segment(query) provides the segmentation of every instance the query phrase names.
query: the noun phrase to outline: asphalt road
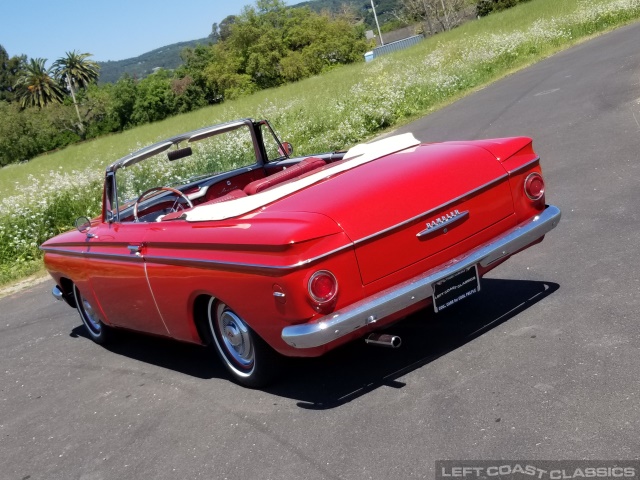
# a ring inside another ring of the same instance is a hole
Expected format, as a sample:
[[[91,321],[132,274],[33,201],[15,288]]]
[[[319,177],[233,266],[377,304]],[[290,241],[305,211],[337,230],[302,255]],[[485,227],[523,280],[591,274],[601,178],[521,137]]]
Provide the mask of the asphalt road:
[[[401,350],[378,349],[357,343],[320,359],[291,362],[287,378],[265,391],[252,391],[232,384],[207,349],[127,333],[109,350],[94,344],[85,337],[76,312],[51,298],[49,282],[0,300],[0,479],[377,479],[433,478],[435,459],[631,459],[640,456],[640,314],[640,232],[640,41],[640,24],[635,24],[578,46],[508,78],[405,128],[424,141],[528,135],[541,155],[548,188],[547,200],[563,209],[563,221],[541,244],[508,261],[484,280],[482,294],[446,313],[415,315],[392,329],[405,341]]]

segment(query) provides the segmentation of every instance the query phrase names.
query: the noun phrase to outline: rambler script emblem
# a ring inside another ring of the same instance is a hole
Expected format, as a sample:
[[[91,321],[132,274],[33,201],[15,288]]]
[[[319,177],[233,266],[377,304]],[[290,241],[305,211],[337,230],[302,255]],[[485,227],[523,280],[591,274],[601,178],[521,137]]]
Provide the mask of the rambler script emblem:
[[[448,222],[461,215],[460,210],[454,210],[449,213],[438,218],[426,224],[428,230]],[[469,212],[464,212],[467,213]]]
[[[424,238],[444,228],[444,233],[447,233],[449,227],[452,227],[459,222],[467,218],[469,214],[469,211],[465,211],[461,212],[456,209],[431,221],[426,223],[426,229],[420,232],[416,236],[419,238]]]

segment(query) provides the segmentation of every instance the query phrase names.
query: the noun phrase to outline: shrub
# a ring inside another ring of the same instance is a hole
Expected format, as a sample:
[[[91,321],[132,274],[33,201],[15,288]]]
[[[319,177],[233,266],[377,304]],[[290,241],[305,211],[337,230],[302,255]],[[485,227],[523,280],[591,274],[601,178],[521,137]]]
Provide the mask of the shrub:
[[[504,10],[512,7],[518,4],[530,0],[479,0],[476,6],[476,14],[480,17],[486,16],[493,12]]]

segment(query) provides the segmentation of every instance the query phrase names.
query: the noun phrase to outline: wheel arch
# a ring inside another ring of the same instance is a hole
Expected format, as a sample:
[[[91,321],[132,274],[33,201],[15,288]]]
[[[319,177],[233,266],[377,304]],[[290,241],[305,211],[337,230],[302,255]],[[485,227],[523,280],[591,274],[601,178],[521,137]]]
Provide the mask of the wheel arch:
[[[209,308],[211,300],[213,300],[213,305],[217,305],[220,301],[233,310],[233,306],[223,300],[219,297],[211,293],[199,293],[192,301],[193,308],[192,312],[193,316],[193,321],[198,335],[202,344],[205,345],[210,345],[213,341],[209,324]],[[258,332],[257,332],[252,323],[248,322],[243,316],[242,320],[251,328],[254,333],[264,341],[263,336]]]
[[[75,298],[73,292],[73,283],[74,283],[71,279],[64,277],[60,277],[59,282],[60,288],[62,289],[64,301],[72,308],[77,308]]]
[[[205,345],[210,345],[213,341],[208,324],[208,313],[209,303],[212,298],[216,301],[218,301],[216,296],[209,294],[201,293],[193,300],[193,319],[195,327],[202,344]]]

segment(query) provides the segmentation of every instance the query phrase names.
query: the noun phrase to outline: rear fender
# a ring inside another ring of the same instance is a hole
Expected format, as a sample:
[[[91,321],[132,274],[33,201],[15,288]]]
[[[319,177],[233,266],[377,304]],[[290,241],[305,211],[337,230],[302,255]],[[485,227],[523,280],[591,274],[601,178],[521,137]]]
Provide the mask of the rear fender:
[[[545,207],[545,196],[535,201],[528,198],[525,192],[525,181],[530,174],[535,172],[542,175],[539,156],[533,151],[531,139],[527,139],[528,141],[524,146],[502,161],[502,163],[509,176],[509,181],[516,215],[519,223],[542,212]]]
[[[486,149],[503,165],[508,174],[514,209],[518,222],[523,221],[543,211],[545,207],[545,196],[536,201],[530,200],[525,193],[524,187],[526,178],[533,172],[541,174],[540,159],[533,149],[531,137],[514,137],[512,138],[500,138],[476,141],[474,144]]]

